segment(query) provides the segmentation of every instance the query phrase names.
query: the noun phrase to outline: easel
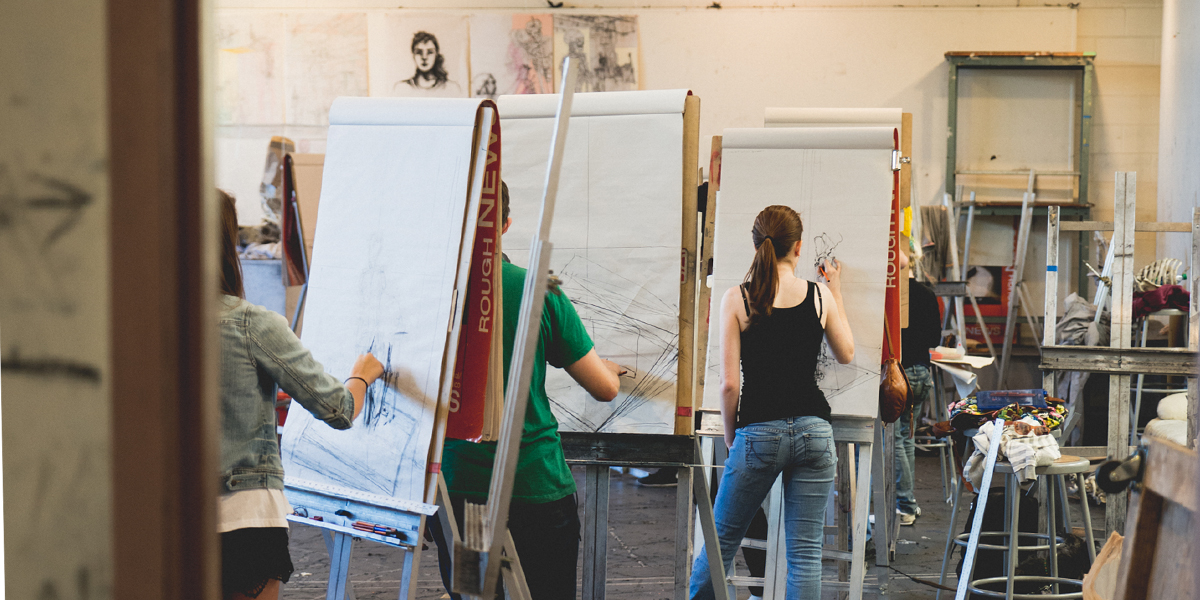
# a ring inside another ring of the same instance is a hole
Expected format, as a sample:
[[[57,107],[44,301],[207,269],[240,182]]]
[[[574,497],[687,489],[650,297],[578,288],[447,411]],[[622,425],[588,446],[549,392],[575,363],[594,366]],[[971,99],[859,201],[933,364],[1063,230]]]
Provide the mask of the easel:
[[[363,492],[344,486],[312,482],[293,477],[285,479],[285,490],[296,514],[288,517],[290,521],[322,528],[331,560],[331,569],[326,596],[327,600],[354,599],[349,577],[349,566],[354,538],[359,538],[404,549],[404,562],[401,572],[400,598],[411,600],[416,595],[415,576],[420,559],[421,535],[427,517],[437,512],[436,504],[440,450],[447,423],[446,410],[449,404],[459,347],[456,342],[463,321],[475,313],[467,309],[468,300],[478,297],[464,293],[462,301],[448,301],[446,338],[439,376],[431,379],[437,382],[437,400],[428,403],[436,408],[432,421],[431,444],[426,448],[428,461],[423,473],[412,472],[408,461],[400,461],[397,469],[424,485],[407,486],[407,498],[423,493],[424,502]],[[470,138],[471,158],[466,200],[461,206],[463,220],[454,223],[453,215],[440,222],[449,224],[451,235],[491,230],[499,234],[498,221],[481,218],[493,208],[498,187],[487,189],[484,183],[490,174],[498,182],[498,124],[493,103],[481,100],[474,108],[473,128],[460,127],[473,132]],[[475,243],[476,236],[457,238],[458,262],[454,272],[446,264],[445,281],[454,283],[454,287],[443,284],[456,299],[460,290],[467,291],[471,275],[484,270],[483,257],[490,256]],[[288,207],[295,213],[286,223],[300,233],[299,209],[290,197]],[[303,244],[299,248],[302,267],[307,270]],[[409,459],[421,464],[421,458],[410,454]],[[463,357],[472,349],[465,347]]]
[[[523,432],[534,359],[540,335],[541,319],[547,287],[550,258],[553,246],[549,241],[563,154],[569,125],[577,72],[568,58],[563,61],[561,94],[545,183],[539,229],[531,243],[529,264],[524,287],[510,370],[516,376],[508,378],[500,436],[486,506],[466,502],[464,514],[464,536],[459,540],[452,519],[443,519],[444,531],[454,532],[454,591],[473,597],[492,598],[499,580],[503,576],[510,597],[528,599],[529,594],[512,539],[507,527],[512,491]],[[440,495],[445,498],[444,487],[439,485]]]
[[[1194,276],[1200,266],[1200,208],[1194,210],[1192,223],[1136,222],[1136,173],[1116,172],[1113,222],[1085,221],[1060,222],[1057,207],[1051,207],[1047,250],[1046,297],[1041,368],[1044,372],[1044,386],[1053,386],[1053,371],[1083,371],[1110,374],[1109,390],[1107,451],[1110,459],[1128,455],[1130,433],[1130,394],[1131,374],[1144,373],[1188,377],[1188,424],[1189,440],[1195,436],[1197,420],[1197,351],[1200,333],[1200,289]],[[1190,232],[1192,236],[1191,276],[1188,285],[1190,293],[1188,348],[1131,348],[1134,233],[1143,232]],[[1112,319],[1110,347],[1055,346],[1054,333],[1057,321],[1057,275],[1059,236],[1061,231],[1110,231],[1114,231],[1112,250]],[[1108,533],[1125,530],[1126,500],[1124,494],[1109,494],[1106,505],[1106,529]]]

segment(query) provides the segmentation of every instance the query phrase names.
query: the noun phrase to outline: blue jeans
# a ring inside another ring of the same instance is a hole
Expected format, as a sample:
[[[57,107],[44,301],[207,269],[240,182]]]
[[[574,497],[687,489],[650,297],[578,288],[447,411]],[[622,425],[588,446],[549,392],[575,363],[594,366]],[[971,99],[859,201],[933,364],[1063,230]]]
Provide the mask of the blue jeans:
[[[924,365],[914,365],[905,369],[914,398],[914,407],[902,415],[894,428],[895,444],[894,462],[895,466],[897,509],[906,514],[915,514],[918,508],[914,493],[914,478],[915,468],[914,441],[912,437],[911,422],[914,415],[920,412],[922,406],[932,394],[933,382],[929,369]]]
[[[821,418],[809,416],[784,419],[748,425],[738,430],[724,469],[714,506],[717,535],[726,572],[730,570],[736,553],[756,512],[762,504],[778,476],[782,473],[788,566],[787,599],[820,598],[822,542],[825,506],[833,485],[836,461],[831,425]],[[713,599],[714,595],[707,553],[702,551],[695,560],[690,582],[690,596],[694,599]]]

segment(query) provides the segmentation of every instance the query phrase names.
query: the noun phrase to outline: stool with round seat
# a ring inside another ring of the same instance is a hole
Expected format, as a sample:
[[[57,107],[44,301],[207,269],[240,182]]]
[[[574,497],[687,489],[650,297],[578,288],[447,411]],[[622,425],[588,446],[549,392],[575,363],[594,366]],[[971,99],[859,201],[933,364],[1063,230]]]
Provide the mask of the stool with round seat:
[[[980,532],[979,536],[999,536],[1007,539],[1007,545],[977,544],[978,549],[999,550],[1005,552],[1005,568],[1007,576],[973,580],[974,563],[964,564],[963,573],[970,581],[968,588],[971,593],[993,598],[1036,600],[1082,598],[1082,580],[1058,577],[1057,547],[1064,541],[1057,533],[1055,502],[1056,497],[1061,503],[1066,530],[1070,531],[1069,508],[1066,498],[1065,477],[1074,476],[1080,493],[1087,546],[1090,558],[1095,559],[1095,548],[1089,508],[1083,486],[1083,476],[1091,470],[1089,460],[1080,457],[1064,455],[1052,464],[1034,469],[1039,482],[1046,481],[1048,502],[1040,508],[1046,511],[1047,533],[1021,533],[1018,526],[1020,513],[1020,489],[1011,462],[997,461],[994,473],[1004,475],[1006,496],[1005,531]],[[1019,551],[1035,551],[1048,550],[1050,554],[1050,576],[1016,576],[1015,571]],[[1040,583],[1053,586],[1053,595],[1013,593],[1015,582]],[[960,534],[954,537],[954,545],[967,547],[970,534]],[[1021,538],[1041,540],[1046,542],[1038,545],[1017,545]],[[1081,591],[1069,593],[1059,593],[1059,585],[1077,586]],[[1005,583],[1005,591],[1001,592],[982,588]],[[943,574],[949,556],[943,558]]]

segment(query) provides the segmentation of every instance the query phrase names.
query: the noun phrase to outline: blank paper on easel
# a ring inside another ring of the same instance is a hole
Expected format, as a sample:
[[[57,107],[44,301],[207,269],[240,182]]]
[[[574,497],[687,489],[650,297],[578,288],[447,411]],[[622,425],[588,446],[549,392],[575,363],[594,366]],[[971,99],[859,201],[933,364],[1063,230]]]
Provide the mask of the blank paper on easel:
[[[772,203],[790,206],[799,213],[805,227],[796,275],[809,280],[818,280],[816,265],[826,257],[836,257],[842,264],[842,291],[855,344],[855,358],[849,365],[838,365],[825,345],[819,360],[817,378],[834,414],[876,416],[878,408],[878,392],[887,266],[887,251],[893,184],[891,165],[894,129],[885,127],[726,129],[723,134],[721,189],[717,206],[712,297],[712,315],[720,314],[719,304],[726,290],[742,283],[755,254],[750,232],[757,214]],[[719,318],[710,319],[708,381],[705,390],[705,407],[719,407],[721,365]]]
[[[282,451],[287,476],[415,501],[423,500],[427,459],[446,362],[452,365],[451,330],[455,315],[454,294],[463,282],[460,269],[464,229],[475,226],[469,215],[469,180],[481,161],[472,162],[476,119],[481,108],[478,100],[341,98],[333,105],[310,276],[302,342],[333,377],[346,379],[358,354],[373,352],[390,374],[371,386],[362,412],[350,430],[337,431],[314,419],[304,408],[293,402],[284,432]]]

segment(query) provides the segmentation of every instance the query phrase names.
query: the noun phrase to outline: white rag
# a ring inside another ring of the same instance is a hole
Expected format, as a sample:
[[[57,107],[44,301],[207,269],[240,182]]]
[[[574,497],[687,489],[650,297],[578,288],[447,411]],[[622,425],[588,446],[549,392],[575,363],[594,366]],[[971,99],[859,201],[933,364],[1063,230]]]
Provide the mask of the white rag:
[[[1061,455],[1057,441],[1049,434],[1038,435],[1031,432],[1020,435],[1013,426],[1006,424],[1001,435],[998,457],[1006,458],[1013,468],[1019,482],[1023,483],[1036,477],[1036,467],[1052,465]],[[990,444],[990,435],[994,428],[994,423],[990,421],[983,424],[973,439],[975,450],[964,466],[964,475],[976,490],[980,489],[987,454]],[[1028,417],[1020,421],[1031,426],[1041,426],[1036,420]]]

